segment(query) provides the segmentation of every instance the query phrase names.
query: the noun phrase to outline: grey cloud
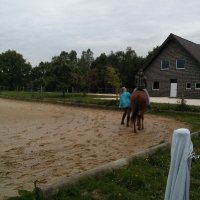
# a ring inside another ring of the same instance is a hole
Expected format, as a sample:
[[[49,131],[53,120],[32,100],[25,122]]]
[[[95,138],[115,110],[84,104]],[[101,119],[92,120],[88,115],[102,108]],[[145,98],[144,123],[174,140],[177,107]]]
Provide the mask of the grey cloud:
[[[33,0],[35,1],[19,0],[12,1],[6,0],[0,0],[0,24],[1,28],[0,33],[0,53],[10,49],[14,49],[23,54],[23,56],[35,66],[41,61],[50,61],[52,57],[58,54],[63,50],[67,51],[74,50],[80,55],[83,50],[90,48],[96,56],[103,52],[108,53],[111,51],[125,50],[127,46],[131,46],[139,56],[144,56],[154,47],[161,44],[171,32],[185,38],[195,42],[200,43],[200,22],[198,9],[200,5],[198,0],[189,1],[183,0],[142,0],[138,1],[126,0],[100,0]]]

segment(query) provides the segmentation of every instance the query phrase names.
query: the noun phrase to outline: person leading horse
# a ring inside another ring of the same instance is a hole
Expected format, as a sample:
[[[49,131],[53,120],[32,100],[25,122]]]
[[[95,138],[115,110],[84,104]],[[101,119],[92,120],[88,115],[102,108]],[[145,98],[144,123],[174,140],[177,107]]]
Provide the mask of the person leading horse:
[[[122,92],[120,96],[120,99],[119,108],[122,108],[124,112],[122,116],[121,123],[123,126],[125,118],[127,117],[127,121],[126,125],[127,127],[129,126],[130,116],[130,102],[131,94],[127,91],[126,87],[122,87]]]

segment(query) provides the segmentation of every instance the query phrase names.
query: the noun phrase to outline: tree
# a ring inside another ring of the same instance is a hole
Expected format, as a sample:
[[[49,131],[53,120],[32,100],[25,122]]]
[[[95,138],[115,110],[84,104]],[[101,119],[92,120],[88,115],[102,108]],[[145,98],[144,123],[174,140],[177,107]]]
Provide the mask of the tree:
[[[82,53],[81,57],[79,61],[79,66],[83,68],[84,71],[87,70],[91,69],[92,64],[94,61],[93,52],[89,49],[86,50],[88,51],[82,51]]]
[[[22,55],[13,50],[9,50],[4,53],[0,54],[0,76],[2,79],[0,80],[0,84],[6,86],[10,89],[12,90],[17,88],[24,87],[28,82],[30,76],[30,72],[32,68],[31,64],[26,62]]]
[[[72,63],[77,63],[78,59],[77,60],[77,55],[76,51],[72,50],[71,49],[70,53],[63,51],[60,53],[60,58],[61,56],[64,60],[74,62]]]
[[[31,82],[31,86],[32,84],[33,89],[36,88],[47,87],[47,73],[50,66],[50,63],[46,62],[40,62],[39,66],[37,66],[33,68],[32,68],[30,76]]]
[[[68,55],[71,55],[66,52],[64,54],[63,52],[59,55],[61,56],[53,57],[51,63],[51,64],[46,76],[48,84],[48,85],[52,85],[53,82],[56,87],[56,89],[58,89],[62,91],[63,92],[63,96],[65,96],[65,92],[70,88],[71,89],[74,87],[81,87],[82,79],[81,80],[82,74],[76,62],[74,62],[74,59],[67,59],[69,58]]]
[[[108,54],[107,62],[110,64],[119,72],[121,81],[122,81],[122,85],[120,86],[125,86],[129,88],[134,88],[134,78],[139,68],[140,68],[144,65],[143,64],[144,59],[142,57],[138,57],[136,53],[131,47],[127,47],[126,52],[120,51],[114,52],[116,53],[111,52],[109,56]]]
[[[119,74],[112,66],[108,66],[106,67],[105,76],[105,86],[108,88],[113,88],[117,89],[121,86],[121,82]]]
[[[158,49],[159,51],[160,46],[158,46],[154,47],[151,51],[148,51],[148,55],[146,57],[146,61],[152,57],[156,52],[157,54]]]
[[[65,96],[65,92],[68,87],[70,86],[71,78],[71,66],[69,65],[69,61],[68,61],[64,59],[60,56],[61,57],[56,57],[52,62],[51,70],[52,78],[55,78],[51,80],[56,83],[56,88],[61,90],[63,92],[63,96]]]
[[[91,87],[91,79],[90,81],[91,68],[94,61],[93,52],[89,49],[86,50],[88,51],[82,51],[82,54],[80,60],[79,59],[78,65],[82,75],[81,80],[83,89],[84,88]]]

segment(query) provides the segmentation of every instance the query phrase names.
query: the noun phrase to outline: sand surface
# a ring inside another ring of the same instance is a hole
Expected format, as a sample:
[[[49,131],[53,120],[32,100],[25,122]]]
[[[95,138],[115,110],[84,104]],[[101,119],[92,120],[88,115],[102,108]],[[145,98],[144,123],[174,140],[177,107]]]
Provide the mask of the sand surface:
[[[174,129],[188,126],[182,123],[167,118],[155,116],[148,114],[145,115],[145,129],[135,134],[130,127],[128,128],[120,124],[122,113],[121,111],[105,110],[47,104],[26,102],[0,99],[0,194],[0,200],[5,196],[10,196],[17,195],[17,190],[21,189],[32,190],[34,181],[38,180],[41,187],[55,182],[64,177],[73,175],[109,162],[115,160],[125,157],[157,144],[163,141],[170,141]]]

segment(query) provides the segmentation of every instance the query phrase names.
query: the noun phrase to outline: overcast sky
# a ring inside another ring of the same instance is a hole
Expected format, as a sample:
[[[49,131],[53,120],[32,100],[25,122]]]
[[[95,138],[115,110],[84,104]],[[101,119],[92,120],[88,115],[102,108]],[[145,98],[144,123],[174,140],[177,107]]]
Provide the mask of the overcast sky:
[[[80,58],[81,52],[90,48],[93,52],[95,57],[103,53],[109,54],[112,51],[116,52],[120,50],[125,51],[127,47],[132,47],[136,52],[138,56],[146,56],[148,52],[157,46],[162,44],[167,37],[171,33],[192,41],[196,43],[200,43],[200,0],[0,0],[0,54],[10,49],[15,50],[23,56],[33,67],[43,61],[50,61],[53,56],[59,55],[61,51],[68,51],[75,50]]]

